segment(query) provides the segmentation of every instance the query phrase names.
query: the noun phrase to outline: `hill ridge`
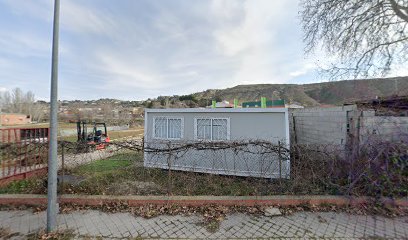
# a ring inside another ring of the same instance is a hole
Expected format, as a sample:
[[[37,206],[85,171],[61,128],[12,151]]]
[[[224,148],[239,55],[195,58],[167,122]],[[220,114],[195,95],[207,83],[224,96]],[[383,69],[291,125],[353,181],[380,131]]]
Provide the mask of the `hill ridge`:
[[[344,80],[327,82],[300,84],[241,84],[233,87],[222,89],[208,89],[208,90],[191,94],[199,101],[201,99],[216,99],[229,100],[238,99],[240,102],[245,101],[252,101],[259,100],[261,96],[270,99],[283,99],[287,102],[292,103],[299,103],[305,106],[318,106],[323,104],[340,105],[345,102],[349,102],[357,100],[373,99],[377,96],[382,97],[397,95],[401,96],[408,95],[408,77],[394,77],[390,78],[378,78],[366,79]]]

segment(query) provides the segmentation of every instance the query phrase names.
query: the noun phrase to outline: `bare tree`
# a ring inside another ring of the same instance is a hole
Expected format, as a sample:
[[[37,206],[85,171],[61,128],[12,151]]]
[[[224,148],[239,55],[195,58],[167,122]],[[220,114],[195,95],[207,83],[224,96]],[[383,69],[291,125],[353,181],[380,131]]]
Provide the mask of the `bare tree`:
[[[24,95],[23,91],[19,88],[16,88],[11,91],[11,111],[15,113],[23,113]]]
[[[0,92],[0,112],[5,110],[10,106],[11,102],[11,97],[9,92],[7,91],[3,92]]]
[[[304,34],[304,41],[306,44],[306,53],[310,53],[321,47],[331,56],[333,56],[335,60],[330,67],[323,67],[324,72],[329,74],[332,79],[350,77],[384,76],[395,66],[400,66],[407,62],[408,57],[408,0],[374,0],[370,1],[360,0],[301,0],[301,16]]]
[[[46,106],[40,103],[36,102],[34,93],[30,91],[24,93],[20,88],[16,88],[10,91],[4,92],[0,94],[0,102],[1,110],[10,113],[20,113],[30,115],[33,121],[41,121],[44,115],[44,111],[46,108]]]
[[[83,104],[79,103],[80,102],[76,102],[72,104],[71,105],[69,108],[72,113],[75,117],[75,120],[80,121],[80,120],[84,120],[84,116],[83,112],[80,111],[80,109],[84,107]]]
[[[109,103],[105,103],[101,105],[101,112],[105,119],[112,119],[113,117],[113,112],[114,108],[113,104],[108,102]]]

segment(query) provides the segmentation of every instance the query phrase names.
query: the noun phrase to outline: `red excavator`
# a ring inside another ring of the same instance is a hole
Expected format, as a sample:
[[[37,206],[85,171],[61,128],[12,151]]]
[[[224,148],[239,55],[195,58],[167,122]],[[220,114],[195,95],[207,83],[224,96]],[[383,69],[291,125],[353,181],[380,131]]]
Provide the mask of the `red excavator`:
[[[107,145],[110,141],[110,139],[108,135],[107,128],[105,123],[97,122],[93,122],[93,129],[91,133],[87,133],[88,129],[87,124],[89,124],[84,121],[78,121],[77,124],[78,142],[82,143],[86,143],[89,145],[94,145],[96,150],[105,149]]]

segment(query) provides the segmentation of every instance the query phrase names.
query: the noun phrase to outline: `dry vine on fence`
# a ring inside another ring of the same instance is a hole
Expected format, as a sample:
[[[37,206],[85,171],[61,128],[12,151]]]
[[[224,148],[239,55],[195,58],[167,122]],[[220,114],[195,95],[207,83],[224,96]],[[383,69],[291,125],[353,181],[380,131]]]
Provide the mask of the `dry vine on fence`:
[[[128,140],[111,142],[104,150],[96,150],[93,145],[63,141],[59,142],[59,193],[104,194],[119,195],[140,194],[209,195],[262,195],[285,194],[316,194],[361,195],[397,197],[407,196],[408,176],[407,164],[408,158],[408,143],[403,141],[398,143],[386,142],[371,138],[360,144],[358,154],[352,154],[346,150],[330,145],[309,146],[293,145],[288,149],[284,144],[258,140],[248,140],[224,142],[177,142],[145,143],[140,139],[130,139]],[[2,172],[10,174],[28,170],[28,166],[34,169],[39,166],[44,166],[46,161],[23,156],[37,155],[48,151],[46,143],[33,142],[24,144],[0,144]],[[0,192],[11,192],[42,193],[47,192],[43,183],[43,177],[13,183],[0,189]],[[208,164],[200,167],[201,162]]]

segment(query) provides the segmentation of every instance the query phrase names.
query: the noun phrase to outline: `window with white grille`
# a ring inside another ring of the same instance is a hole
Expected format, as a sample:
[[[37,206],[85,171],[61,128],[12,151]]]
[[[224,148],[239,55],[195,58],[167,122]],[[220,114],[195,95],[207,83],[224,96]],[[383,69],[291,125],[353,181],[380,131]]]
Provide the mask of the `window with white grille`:
[[[230,119],[228,118],[195,118],[194,131],[195,129],[195,139],[200,140],[229,140],[230,138]]]
[[[153,137],[159,139],[181,139],[183,136],[183,118],[169,117],[155,117],[154,120],[154,127]]]

